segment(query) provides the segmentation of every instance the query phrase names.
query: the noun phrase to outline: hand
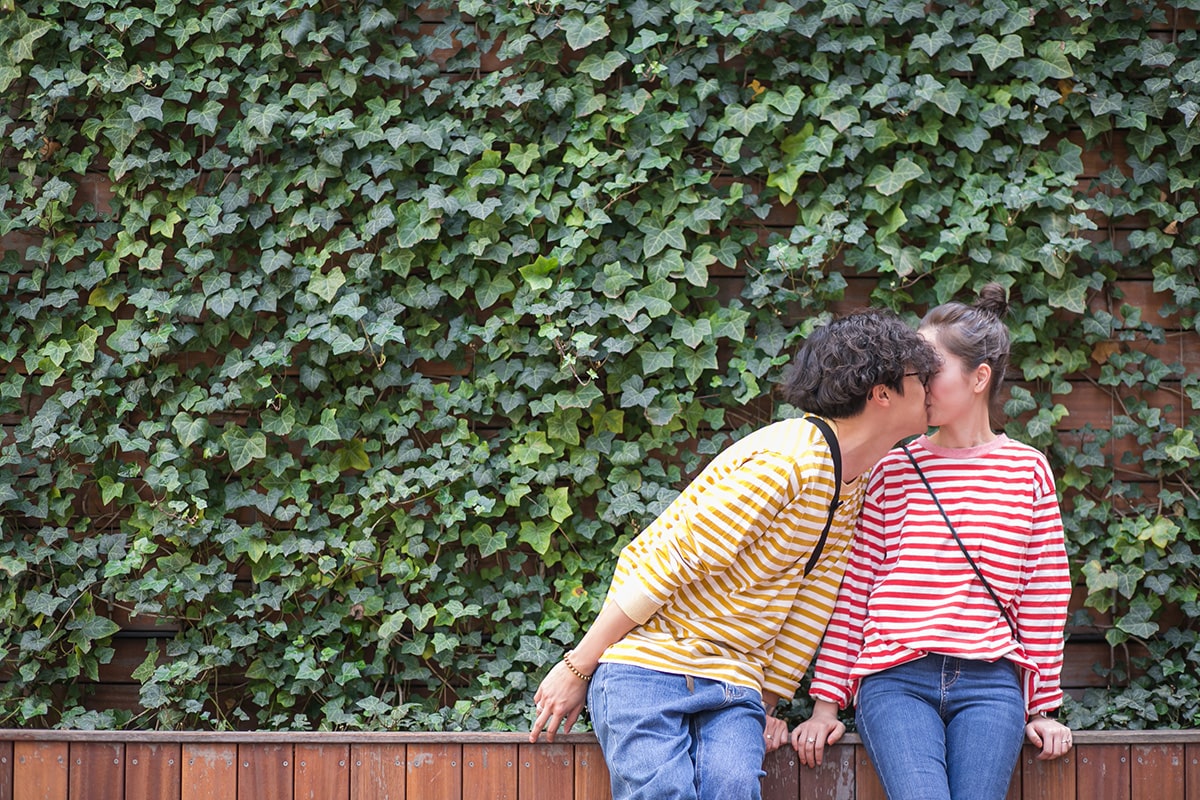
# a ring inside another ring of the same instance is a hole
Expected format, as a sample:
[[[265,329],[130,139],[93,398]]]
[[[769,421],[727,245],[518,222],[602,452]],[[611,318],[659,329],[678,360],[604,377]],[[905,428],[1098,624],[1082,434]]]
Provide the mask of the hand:
[[[780,747],[787,741],[788,735],[788,729],[785,721],[769,715],[766,718],[766,724],[764,735],[767,753],[772,752]]]
[[[1037,757],[1040,760],[1049,760],[1061,757],[1072,749],[1072,734],[1070,729],[1057,721],[1039,714],[1030,718],[1025,728],[1026,737],[1031,744],[1041,749]]]
[[[792,745],[799,755],[802,763],[810,768],[822,765],[824,746],[836,744],[845,733],[845,726],[837,717],[837,705],[826,701],[818,700],[813,715],[795,728],[791,736]]]
[[[536,716],[532,726],[529,739],[530,743],[536,743],[542,730],[545,730],[547,741],[552,742],[561,725],[564,733],[569,731],[584,709],[589,682],[581,679],[572,673],[561,660],[553,667],[540,684],[534,696]]]

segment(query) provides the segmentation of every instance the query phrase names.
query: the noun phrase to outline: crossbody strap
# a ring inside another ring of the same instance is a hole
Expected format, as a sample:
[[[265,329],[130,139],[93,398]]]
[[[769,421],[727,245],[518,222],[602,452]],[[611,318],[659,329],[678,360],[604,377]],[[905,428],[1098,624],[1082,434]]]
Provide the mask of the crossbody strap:
[[[830,450],[834,466],[835,478],[834,496],[829,507],[827,519],[817,544],[804,569],[804,576],[807,576],[819,561],[821,555],[837,509],[840,505],[840,492],[842,481],[842,468],[840,447],[835,434],[830,425],[820,418],[813,416],[806,416],[805,420],[811,423],[819,429],[824,437]]]
[[[1000,611],[1016,641],[1021,642],[1020,637],[1012,620],[1007,610],[981,572],[974,560],[969,553],[928,480],[907,445],[901,445],[925,487],[929,492],[956,542],[974,572]]]

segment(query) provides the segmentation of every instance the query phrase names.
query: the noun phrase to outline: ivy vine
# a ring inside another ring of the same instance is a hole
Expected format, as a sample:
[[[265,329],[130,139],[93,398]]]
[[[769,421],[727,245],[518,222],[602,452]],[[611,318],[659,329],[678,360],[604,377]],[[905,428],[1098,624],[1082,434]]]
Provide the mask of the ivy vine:
[[[1200,495],[1196,365],[1200,79],[1195,0],[960,0],[503,0],[234,0],[216,5],[159,0],[35,0],[0,5],[0,299],[0,617],[0,725],[70,727],[520,729],[536,679],[596,612],[617,552],[731,438],[789,412],[770,391],[790,353],[811,327],[854,298],[911,314],[993,279],[1010,287],[1017,307],[1008,432],[1051,453],[1067,502],[1071,557],[1088,598],[1072,629],[1131,652],[1130,669],[1069,706],[1079,727],[1200,724]],[[114,671],[130,681],[126,696],[111,687]],[[1088,420],[1086,397],[1108,409]]]

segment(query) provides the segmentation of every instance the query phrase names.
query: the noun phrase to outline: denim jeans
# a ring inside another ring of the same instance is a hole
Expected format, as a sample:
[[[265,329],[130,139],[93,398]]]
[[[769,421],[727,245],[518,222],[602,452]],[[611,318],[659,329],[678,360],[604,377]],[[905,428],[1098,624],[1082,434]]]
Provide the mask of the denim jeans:
[[[865,747],[889,800],[1004,800],[1022,746],[1026,715],[1017,667],[1005,658],[993,663],[933,654],[863,679],[856,702],[856,723]]]
[[[765,713],[759,691],[718,681],[667,673],[629,665],[602,663],[594,673],[588,693],[592,722],[610,772],[613,800],[760,800],[763,772]]]

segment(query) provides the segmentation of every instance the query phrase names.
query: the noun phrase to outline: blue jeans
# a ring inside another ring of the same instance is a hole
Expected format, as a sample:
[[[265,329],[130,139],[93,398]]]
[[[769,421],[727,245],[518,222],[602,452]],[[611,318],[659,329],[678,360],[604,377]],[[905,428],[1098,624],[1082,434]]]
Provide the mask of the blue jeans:
[[[592,722],[610,772],[613,800],[760,800],[763,772],[765,711],[758,691],[718,681],[661,672],[630,665],[602,663],[593,675],[588,694]]]
[[[889,800],[1004,800],[1022,746],[1026,715],[1017,667],[1005,658],[993,663],[933,654],[863,679],[856,702],[856,724],[865,746]]]

